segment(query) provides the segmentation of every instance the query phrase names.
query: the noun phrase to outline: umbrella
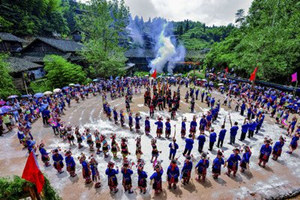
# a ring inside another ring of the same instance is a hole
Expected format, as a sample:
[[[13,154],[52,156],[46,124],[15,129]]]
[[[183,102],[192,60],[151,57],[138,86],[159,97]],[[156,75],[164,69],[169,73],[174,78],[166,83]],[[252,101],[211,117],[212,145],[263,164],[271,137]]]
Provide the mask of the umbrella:
[[[71,83],[70,82],[69,86],[75,86],[75,84]]]
[[[201,81],[200,77],[199,79],[198,77],[197,81]]]
[[[54,94],[50,91],[46,91],[45,93],[44,91],[44,95],[49,95]]]
[[[218,86],[223,86],[224,84],[223,83],[219,83]]]
[[[61,89],[65,90],[68,90],[69,88],[70,87],[66,86]]]
[[[202,79],[202,81],[206,82],[207,80],[206,79]]]
[[[11,95],[6,99],[13,99],[18,97],[18,95]]]
[[[30,94],[26,95],[23,95],[20,97],[25,98],[31,98],[33,96]]]
[[[74,86],[78,87],[82,86],[80,84],[75,84]]]
[[[61,92],[61,89],[57,88],[53,90],[54,93],[58,93]]]
[[[11,106],[4,106],[0,108],[1,109],[0,113],[6,113],[11,111]]]
[[[34,97],[39,98],[43,97],[45,95],[42,93],[36,93],[34,96]]]
[[[6,102],[2,100],[0,102],[1,107],[3,104],[4,106]]]
[[[93,79],[93,82],[98,82],[98,79]]]

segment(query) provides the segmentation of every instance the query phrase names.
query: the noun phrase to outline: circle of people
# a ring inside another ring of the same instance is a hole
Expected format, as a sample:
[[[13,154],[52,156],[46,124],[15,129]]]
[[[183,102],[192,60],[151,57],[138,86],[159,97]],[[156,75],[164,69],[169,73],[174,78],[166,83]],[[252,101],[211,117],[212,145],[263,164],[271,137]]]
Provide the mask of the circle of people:
[[[184,149],[185,163],[180,171],[175,156],[179,147],[174,136],[172,141],[169,145],[170,151],[169,157],[171,161],[167,171],[167,177],[169,188],[175,188],[180,179],[184,185],[189,183],[195,159],[191,154],[195,139],[198,139],[198,150],[202,157],[195,167],[198,181],[204,181],[210,164],[207,154],[202,150],[206,140],[205,131],[209,131],[209,151],[213,150],[215,143],[218,148],[222,148],[227,130],[225,128],[226,117],[217,138],[217,134],[211,124],[216,120],[221,106],[220,100],[216,101],[211,95],[211,84],[201,83],[206,88],[200,92],[199,88],[192,87],[190,79],[178,79],[174,82],[167,79],[161,82],[151,81],[147,78],[130,78],[122,80],[105,80],[86,86],[66,87],[56,94],[31,98],[27,97],[20,103],[15,97],[11,102],[12,106],[11,112],[5,112],[1,119],[1,134],[3,134],[2,121],[10,132],[13,126],[12,120],[13,116],[18,124],[18,138],[21,144],[28,149],[28,152],[34,151],[38,148],[45,166],[50,166],[50,154],[46,149],[44,143],[37,145],[31,133],[31,124],[42,115],[44,126],[51,125],[54,133],[70,143],[70,145],[75,145],[75,136],[79,148],[83,147],[82,143],[85,139],[91,152],[95,152],[94,143],[96,148],[96,154],[103,153],[107,158],[110,150],[114,158],[118,158],[117,153],[121,152],[123,159],[123,166],[120,171],[123,175],[122,184],[126,192],[133,193],[131,176],[133,172],[132,167],[136,165],[138,177],[138,186],[141,193],[146,193],[148,176],[144,169],[145,162],[141,157],[143,153],[141,147],[141,137],[136,137],[136,151],[137,163],[131,162],[126,158],[129,154],[126,138],[121,138],[120,147],[114,133],[110,138],[112,142],[109,146],[106,136],[96,130],[92,133],[87,127],[82,135],[78,127],[74,127],[60,120],[60,116],[65,111],[66,103],[70,107],[72,98],[78,103],[89,97],[89,93],[96,96],[97,91],[102,97],[104,111],[110,121],[112,116],[115,123],[125,127],[125,116],[123,110],[112,109],[107,102],[107,92],[112,99],[125,96],[125,104],[128,114],[128,124],[131,131],[133,130],[133,122],[135,118],[135,130],[140,133],[140,124],[141,118],[139,112],[134,117],[130,110],[133,94],[140,94],[143,86],[146,90],[143,103],[149,107],[150,116],[145,118],[145,134],[150,135],[150,117],[153,118],[156,109],[165,110],[167,105],[172,119],[176,119],[176,113],[180,106],[180,86],[185,84],[188,89],[184,100],[191,103],[190,110],[194,112],[195,101],[200,93],[201,102],[205,101],[210,109],[207,114],[202,116],[198,124],[196,115],[191,122],[188,136],[186,139],[187,126],[185,117],[181,123],[181,135],[186,144]],[[248,84],[230,84],[228,88],[218,87],[221,93],[228,92],[222,105],[230,107],[234,96],[236,100],[235,110],[240,112],[242,117],[247,110],[247,115],[241,127],[240,141],[244,141],[246,137],[251,138],[259,131],[263,124],[266,112],[271,108],[270,117],[276,116],[276,122],[282,126],[287,126],[288,131],[287,135],[292,137],[290,144],[290,150],[286,153],[291,153],[297,149],[297,143],[299,139],[300,125],[293,134],[298,120],[295,116],[288,126],[287,123],[291,109],[284,105],[289,98],[289,95],[274,90],[257,87],[251,90]],[[243,148],[234,148],[232,153],[225,162],[223,151],[218,150],[216,158],[212,161],[212,175],[216,180],[221,173],[222,165],[227,168],[226,174],[236,176],[239,165],[241,173],[248,169],[252,152],[249,146],[243,146]],[[96,188],[101,186],[100,177],[95,156],[91,155],[88,159],[83,152],[78,158],[82,166],[82,174],[86,184],[94,182]],[[260,150],[259,165],[265,167],[271,155],[274,161],[280,157],[286,139],[282,135],[272,148],[272,140],[267,136]],[[63,156],[60,148],[55,148],[52,152],[53,165],[59,173],[63,173],[64,164],[71,177],[75,177],[76,165],[71,150],[65,150]],[[151,161],[155,172],[150,176],[151,184],[156,193],[160,193],[162,189],[162,176],[164,171],[160,163],[157,159],[160,153],[156,143],[156,139],[151,139],[152,153]],[[118,183],[117,176],[119,169],[110,161],[105,172],[108,178],[108,186],[113,193],[118,191]],[[170,138],[172,128],[169,117],[164,124],[161,116],[155,121],[157,138],[161,138],[165,124],[165,137]],[[233,125],[229,114],[228,118],[231,124],[229,144],[234,145],[239,128],[237,121]],[[170,86],[179,84],[178,89],[172,93]],[[197,127],[199,127],[200,135],[196,137]],[[153,96],[150,94],[152,85]]]

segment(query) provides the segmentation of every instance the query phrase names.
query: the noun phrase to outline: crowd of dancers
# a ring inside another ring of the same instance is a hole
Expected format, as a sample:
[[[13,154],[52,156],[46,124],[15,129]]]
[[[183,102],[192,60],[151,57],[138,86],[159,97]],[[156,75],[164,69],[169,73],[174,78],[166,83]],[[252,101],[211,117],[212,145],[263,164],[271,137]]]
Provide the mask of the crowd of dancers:
[[[291,113],[298,113],[300,100],[282,92],[270,88],[254,87],[244,83],[237,84],[229,83],[227,87],[220,87],[219,91],[226,96],[223,102],[212,96],[211,84],[203,82],[202,89],[193,86],[198,84],[189,79],[178,78],[175,82],[168,79],[161,81],[151,80],[147,78],[129,78],[120,80],[105,80],[85,86],[68,87],[53,95],[43,96],[23,99],[21,100],[13,99],[7,103],[13,109],[0,118],[2,135],[2,121],[10,132],[15,124],[17,124],[19,142],[30,152],[39,150],[42,160],[46,167],[51,165],[51,153],[53,165],[59,173],[63,173],[64,166],[72,178],[77,176],[75,159],[78,159],[82,167],[82,174],[86,184],[94,183],[96,188],[101,187],[101,182],[96,155],[102,154],[106,159],[111,152],[114,159],[118,159],[119,151],[122,156],[122,167],[120,171],[113,161],[109,161],[105,173],[108,179],[108,186],[112,192],[118,192],[118,180],[117,176],[119,172],[123,175],[122,182],[125,192],[132,193],[132,181],[133,167],[137,168],[138,180],[137,186],[142,194],[147,192],[148,175],[144,168],[145,162],[142,158],[143,153],[140,136],[136,136],[136,163],[127,158],[131,153],[128,149],[128,140],[122,137],[119,145],[116,134],[107,135],[101,134],[99,130],[91,131],[88,127],[82,132],[79,127],[70,125],[60,119],[66,107],[70,107],[72,98],[78,103],[91,96],[96,96],[98,92],[102,97],[103,109],[108,120],[113,120],[116,126],[124,127],[128,125],[130,131],[140,132],[142,120],[144,120],[144,133],[149,136],[151,129],[156,125],[156,138],[151,139],[152,155],[151,161],[154,171],[149,178],[155,193],[160,193],[162,189],[162,176],[164,171],[158,158],[161,152],[158,148],[157,141],[165,134],[165,138],[170,139],[169,147],[169,156],[170,164],[166,171],[169,188],[175,189],[180,179],[183,185],[189,184],[195,159],[192,153],[194,142],[198,141],[198,151],[201,157],[194,168],[197,180],[205,182],[207,171],[210,166],[210,162],[207,151],[202,150],[207,139],[209,143],[209,151],[213,151],[216,142],[217,153],[211,164],[212,175],[215,180],[220,176],[222,167],[227,167],[226,175],[235,177],[239,167],[242,173],[249,168],[252,152],[250,146],[245,145],[239,148],[235,146],[236,138],[240,129],[239,141],[244,141],[246,137],[251,138],[258,133],[263,125],[266,114],[276,118],[276,123],[287,128],[287,136],[281,136],[274,145],[267,133],[261,147],[258,162],[260,166],[265,167],[271,155],[273,160],[277,160],[281,155],[287,137],[292,137],[287,153],[291,154],[297,147],[300,131],[300,126],[297,126],[297,119],[295,115],[289,123]],[[44,126],[51,126],[55,134],[71,145],[77,145],[79,149],[83,147],[85,142],[88,146],[91,153],[89,157],[82,153],[78,158],[74,158],[70,149],[63,150],[59,148],[53,149],[50,153],[46,148],[44,142],[36,143],[31,132],[31,124],[41,116]],[[190,103],[190,110],[194,114],[195,104],[200,94],[199,101],[207,104],[209,111],[200,117],[195,114],[187,129],[187,119],[183,118],[181,122],[181,138],[186,142],[184,147],[178,145],[175,138],[176,126],[172,126],[171,120],[179,120],[176,115],[180,107],[180,89],[184,86],[188,89],[184,97],[186,103]],[[225,117],[218,135],[215,131],[216,122],[221,106],[227,106],[230,110],[233,102],[235,103],[235,110],[245,117],[243,124],[233,123],[230,115]],[[140,113],[132,113],[131,106],[133,94],[142,94],[144,88],[144,105],[149,107],[149,115],[142,119]],[[108,94],[111,99],[124,98],[126,113],[123,108],[119,111],[108,103]],[[233,153],[226,159],[222,148],[227,130],[229,134],[229,143],[233,149]],[[154,118],[156,110],[169,112],[171,117],[164,119],[159,116],[154,124],[149,121]],[[183,155],[185,159],[183,167],[179,169],[176,154],[179,148],[184,148]],[[228,119],[230,127],[224,127]],[[128,119],[124,118],[127,111]]]

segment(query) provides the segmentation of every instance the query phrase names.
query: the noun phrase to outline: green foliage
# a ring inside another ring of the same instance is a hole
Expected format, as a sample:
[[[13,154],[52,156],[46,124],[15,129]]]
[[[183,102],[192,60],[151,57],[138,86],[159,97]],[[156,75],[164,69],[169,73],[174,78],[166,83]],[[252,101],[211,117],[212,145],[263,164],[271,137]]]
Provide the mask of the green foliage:
[[[239,29],[234,30],[223,42],[214,44],[210,53],[206,56],[205,63],[208,67],[216,67],[223,70],[226,66],[234,68],[236,72],[243,76],[248,78],[250,74],[256,66],[259,66],[258,75],[258,79],[280,83],[285,83],[290,80],[290,75],[300,68],[300,37],[298,33],[300,32],[300,3],[296,0],[275,1],[271,0],[262,1],[254,0],[249,10],[249,14]]]
[[[123,31],[127,24],[128,14],[129,14],[128,9],[124,4],[123,0],[119,1],[119,0],[108,1],[104,0],[91,0],[89,6],[85,7],[86,11],[82,14],[78,20],[78,24],[84,33],[88,33],[85,37],[84,43],[85,49],[80,53],[95,69],[93,72],[95,76],[107,77],[111,76],[123,75],[125,63],[127,59],[124,55],[125,49],[119,46],[119,42],[121,37],[120,34]]]
[[[147,75],[150,76],[150,73],[149,72],[141,71],[136,71],[135,73],[134,71],[134,76],[141,77],[143,77]]]
[[[82,83],[86,85],[93,82],[94,81],[90,78],[88,78]]]
[[[32,82],[30,82],[30,86],[29,86],[31,90],[35,93],[42,93],[46,91],[52,90],[52,88],[49,81],[45,79],[40,79]]]
[[[1,25],[4,24],[4,26],[0,26],[0,32],[10,32],[17,35],[38,35],[51,36],[55,32],[62,34],[65,34],[69,32],[65,18],[63,16],[61,0],[28,0],[24,1],[14,0],[2,0],[0,6],[0,10],[1,16],[0,21]]]
[[[79,4],[73,0],[62,0],[63,17],[66,19],[67,24],[70,31],[70,33],[77,30],[76,15],[76,9],[79,9]]]
[[[81,66],[73,64],[64,59],[63,57],[54,55],[49,55],[44,58],[45,66],[44,68],[47,73],[46,77],[49,82],[49,86],[53,88],[60,88],[67,85],[71,83],[83,83],[86,79],[86,73],[83,71]]]
[[[24,192],[24,187],[34,187],[34,185],[26,180],[19,177],[20,176],[15,176],[11,179],[12,178],[0,178],[0,199],[10,200],[14,200],[19,199],[26,197]],[[43,199],[46,200],[59,200],[61,199],[56,192],[51,186],[49,181],[45,176],[45,182],[43,190]]]
[[[195,76],[196,79],[200,78],[201,79],[205,79],[205,70],[195,71],[195,72],[194,74],[194,70],[190,70],[190,71],[183,74],[182,73],[182,77],[189,77],[193,78]]]
[[[211,47],[213,43],[222,41],[225,37],[226,38],[229,34],[234,28],[232,24],[230,24],[227,26],[212,27],[208,27],[204,24],[199,22],[193,22],[187,20],[183,22],[179,22],[175,23],[176,28],[175,29],[175,35],[176,33],[179,37],[179,38],[183,43],[186,49],[191,50],[200,50],[205,48],[209,48]]]
[[[12,180],[8,178],[0,178],[0,199],[12,200],[19,199],[23,197],[23,187],[26,185],[24,184],[28,184],[32,186],[32,184],[21,178],[17,176],[15,176]]]
[[[53,188],[50,183],[48,179],[45,176],[45,182],[43,190],[43,199],[46,200],[61,200],[61,199],[57,193]]]
[[[1,55],[0,53],[0,98],[4,98],[4,99],[10,95],[14,94],[18,94],[18,92],[15,88],[11,75],[9,73],[9,63],[8,63],[5,61],[6,55]]]

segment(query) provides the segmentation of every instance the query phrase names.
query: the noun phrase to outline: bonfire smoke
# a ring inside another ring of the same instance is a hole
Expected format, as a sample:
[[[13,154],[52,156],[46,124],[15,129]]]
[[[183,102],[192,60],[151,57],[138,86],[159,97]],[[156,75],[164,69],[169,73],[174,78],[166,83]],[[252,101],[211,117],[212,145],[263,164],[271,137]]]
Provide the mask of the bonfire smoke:
[[[155,59],[151,61],[150,66],[153,72],[156,69],[159,73],[163,72],[163,69],[165,65],[176,53],[176,51],[174,45],[173,45],[170,37],[166,37],[165,34],[166,24],[165,24],[159,38],[158,43],[159,48]]]
[[[129,35],[132,39],[134,44],[137,44],[138,46],[143,48],[144,46],[144,42],[141,30],[140,29],[138,26],[139,19],[136,15],[135,19],[132,19],[131,15],[129,18],[129,26],[128,24],[127,29],[129,33]]]
[[[174,69],[176,62],[183,61],[184,61],[185,53],[185,48],[181,45],[179,45],[176,49],[175,44],[176,46],[176,42],[175,40],[171,41],[171,36],[167,36],[166,31],[166,27],[168,27],[168,24],[164,24],[163,29],[159,37],[158,44],[159,48],[155,59],[151,61],[150,65],[151,69],[152,72],[156,69],[159,73],[163,72],[163,70],[166,64],[168,64],[168,65],[167,69],[169,73],[173,73],[173,69]]]
[[[143,38],[143,34],[145,34],[151,38],[152,42],[155,43],[151,50],[154,51],[155,59],[151,60],[149,64],[149,68],[151,68],[152,73],[155,69],[159,73],[163,72],[163,70],[167,65],[167,70],[169,73],[173,73],[173,70],[177,62],[184,61],[186,51],[183,45],[177,45],[176,40],[173,36],[173,27],[172,23],[168,23],[165,19],[161,18],[155,18],[144,23],[142,19],[141,20],[137,17],[133,20],[130,16],[129,22],[130,22],[127,28],[129,34],[133,41],[133,46],[139,46],[135,49],[144,52],[145,48],[145,42]]]

